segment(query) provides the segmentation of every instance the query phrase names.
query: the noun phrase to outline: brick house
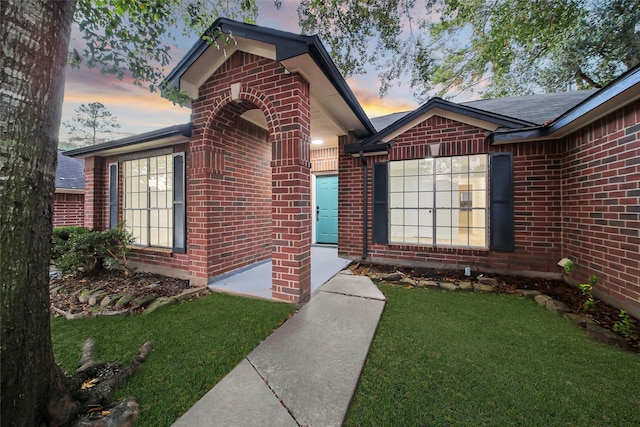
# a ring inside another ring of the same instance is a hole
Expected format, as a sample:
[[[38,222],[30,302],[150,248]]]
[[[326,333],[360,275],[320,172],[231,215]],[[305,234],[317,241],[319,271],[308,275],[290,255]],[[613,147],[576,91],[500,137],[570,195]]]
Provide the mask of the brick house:
[[[640,316],[640,66],[630,70],[601,90],[475,101],[458,105],[434,98],[369,138],[344,145],[340,152],[339,236],[341,256],[384,263],[462,269],[468,266],[475,272],[515,273],[534,276],[560,277],[561,270],[557,263],[563,256],[573,259],[578,267],[571,279],[584,283],[592,273],[598,277],[597,296]]]
[[[84,160],[66,156],[62,151],[58,150],[58,159],[56,173],[56,180],[54,202],[54,212],[53,227],[65,226],[84,225]]]
[[[85,224],[91,228],[104,228],[125,221],[138,240],[132,258],[141,266],[204,284],[218,275],[272,258],[272,297],[302,303],[309,298],[310,244],[337,242],[339,255],[348,259],[461,269],[468,266],[475,272],[507,272],[560,278],[559,259],[570,256],[577,264],[574,280],[583,281],[592,273],[599,277],[600,296],[640,317],[640,123],[640,66],[631,70],[601,90],[452,103],[435,97],[414,111],[369,120],[317,37],[300,35],[219,19],[211,26],[220,33],[220,50],[199,41],[168,77],[167,83],[185,91],[191,100],[192,122],[71,152],[86,161]],[[321,138],[323,145],[311,144]]]

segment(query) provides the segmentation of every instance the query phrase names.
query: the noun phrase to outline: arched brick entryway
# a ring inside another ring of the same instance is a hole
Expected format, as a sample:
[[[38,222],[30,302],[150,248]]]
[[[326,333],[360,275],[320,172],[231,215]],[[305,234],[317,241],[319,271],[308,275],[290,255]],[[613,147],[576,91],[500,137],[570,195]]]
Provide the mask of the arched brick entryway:
[[[310,180],[310,96],[308,83],[299,74],[290,74],[275,61],[238,51],[200,88],[200,96],[193,104],[192,114],[193,132],[189,145],[190,159],[187,166],[187,195],[188,249],[190,256],[190,275],[194,281],[205,282],[211,277],[252,263],[270,255],[272,259],[272,297],[287,301],[305,303],[310,297],[310,253],[311,231]],[[266,156],[264,149],[270,147],[270,248],[270,254],[260,248],[267,239],[260,229],[266,203],[261,206],[257,193],[265,186],[263,178],[251,180],[251,173],[265,175],[260,163]],[[264,114],[268,132],[241,118],[242,113],[257,108]],[[249,230],[251,235],[242,234],[242,230]],[[243,203],[250,212],[243,212]],[[258,226],[248,223],[257,220]],[[253,246],[245,245],[253,239]],[[244,184],[238,184],[241,176]]]

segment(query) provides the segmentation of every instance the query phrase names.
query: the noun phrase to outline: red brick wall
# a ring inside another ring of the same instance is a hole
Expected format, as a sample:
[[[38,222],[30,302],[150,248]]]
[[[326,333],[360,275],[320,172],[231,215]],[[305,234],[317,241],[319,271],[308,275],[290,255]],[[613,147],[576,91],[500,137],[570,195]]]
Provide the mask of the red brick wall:
[[[129,260],[135,263],[137,268],[141,271],[149,271],[165,275],[171,277],[175,277],[183,279],[188,279],[189,257],[187,254],[172,253],[170,249],[144,248],[134,247],[128,256]]]
[[[84,198],[85,220],[85,226],[92,230],[102,230],[108,227],[108,187],[109,183],[107,159],[100,157],[90,157],[85,160],[85,193]]]
[[[563,174],[562,185],[563,202],[562,206],[564,255],[576,260],[576,269],[571,278],[585,284],[591,274],[598,276],[596,292],[640,317],[640,103],[636,102],[586,127],[566,140],[566,154],[562,159]]]
[[[84,226],[84,194],[66,193],[60,193],[56,192],[55,194],[53,227],[70,226]]]
[[[221,174],[213,175],[210,189],[211,193],[206,202],[211,208],[208,225],[213,233],[208,244],[208,264],[213,267],[207,273],[212,277],[271,257],[271,146],[268,141],[268,133],[256,126],[243,120],[230,108],[225,108],[219,114],[220,119],[213,128],[213,137],[224,143],[224,167]],[[189,207],[194,213],[203,205],[198,203]],[[196,193],[195,198],[207,197]]]
[[[434,116],[394,139],[395,143],[388,156],[366,157],[369,167],[368,212],[368,258],[374,261],[409,265],[458,268],[470,265],[475,272],[490,271],[509,271],[514,270],[535,273],[558,273],[560,269],[556,265],[561,253],[561,208],[560,204],[561,150],[556,143],[528,143],[492,147],[487,142],[482,129],[443,118]],[[452,248],[436,248],[429,246],[388,244],[371,244],[372,186],[371,166],[377,162],[424,158],[429,156],[428,144],[441,142],[440,156],[450,156],[497,152],[514,152],[514,192],[515,252],[501,252]],[[362,257],[363,183],[363,167],[359,160],[340,152],[339,217],[339,254],[354,259]]]
[[[310,155],[312,168],[311,169],[312,173],[338,171],[338,147],[327,147],[329,148],[312,149]]]

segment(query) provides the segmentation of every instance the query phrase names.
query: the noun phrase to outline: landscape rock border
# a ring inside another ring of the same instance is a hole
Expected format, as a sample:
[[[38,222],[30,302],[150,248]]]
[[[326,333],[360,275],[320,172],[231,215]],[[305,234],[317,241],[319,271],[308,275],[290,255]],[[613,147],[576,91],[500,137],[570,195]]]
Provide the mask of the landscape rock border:
[[[168,297],[164,296],[148,295],[137,297],[132,294],[110,294],[102,289],[102,287],[98,287],[90,291],[83,291],[76,294],[77,298],[81,301],[86,301],[92,306],[91,310],[74,313],[72,310],[65,311],[52,304],[50,309],[53,313],[64,317],[69,320],[93,317],[103,317],[128,315],[141,310],[140,314],[149,314],[162,308],[205,295],[211,291],[206,284],[202,286],[190,288],[177,295]],[[49,291],[55,293],[60,291],[60,288],[54,288]]]

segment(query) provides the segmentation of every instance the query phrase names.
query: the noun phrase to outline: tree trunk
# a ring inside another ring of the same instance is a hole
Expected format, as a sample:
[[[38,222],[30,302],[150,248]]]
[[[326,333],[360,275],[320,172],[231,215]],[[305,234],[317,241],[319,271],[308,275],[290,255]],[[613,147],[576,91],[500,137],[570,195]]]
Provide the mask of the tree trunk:
[[[2,45],[0,68],[0,312],[1,339],[0,344],[2,374],[1,381],[1,426],[37,426],[45,421],[49,397],[62,391],[66,380],[54,360],[50,333],[49,282],[49,259],[55,179],[57,142],[62,108],[65,64],[75,4],[75,0],[0,0],[0,38]]]

